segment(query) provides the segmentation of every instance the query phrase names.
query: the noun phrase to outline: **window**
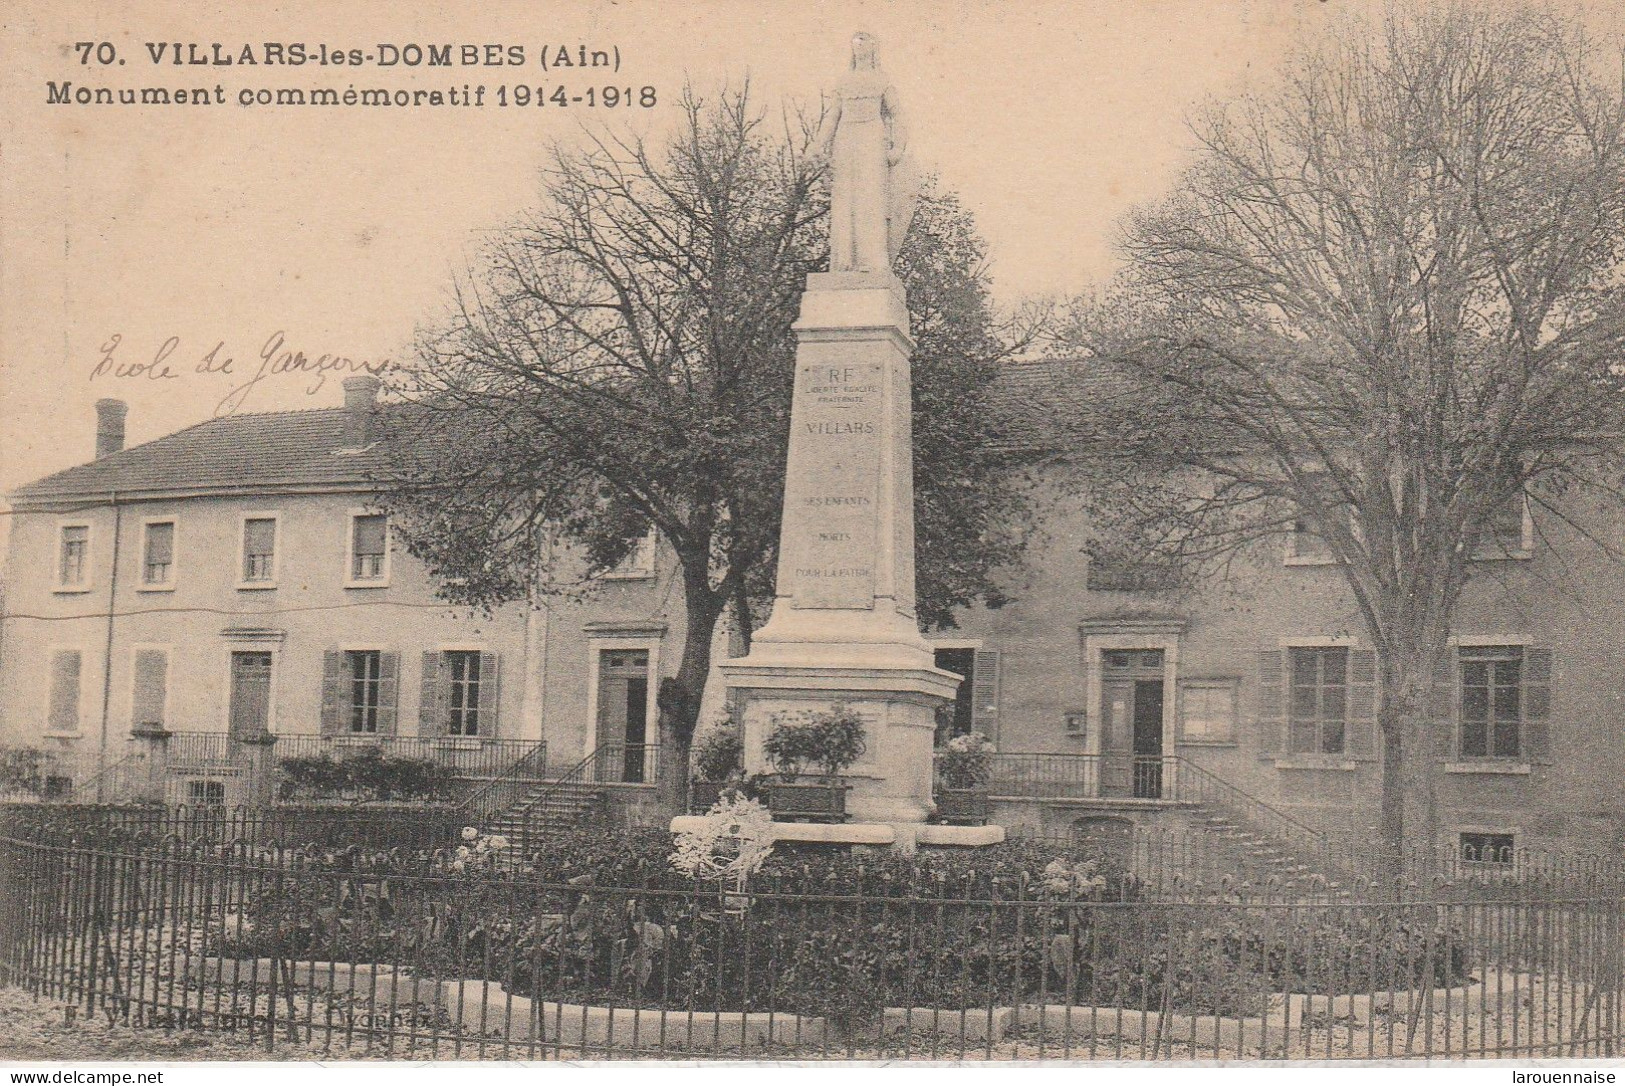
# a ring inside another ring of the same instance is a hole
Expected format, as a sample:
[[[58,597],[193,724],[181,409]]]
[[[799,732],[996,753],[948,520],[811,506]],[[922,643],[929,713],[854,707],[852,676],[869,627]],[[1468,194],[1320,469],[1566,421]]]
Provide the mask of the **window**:
[[[1329,563],[1335,560],[1329,545],[1324,538],[1315,532],[1311,521],[1301,515],[1294,520],[1290,546],[1290,557],[1305,564]]]
[[[50,664],[50,680],[47,722],[49,731],[55,733],[78,733],[80,728],[81,654],[78,650],[59,650],[52,654]]]
[[[61,528],[60,541],[58,586],[65,589],[83,589],[88,587],[89,525],[66,525]]]
[[[353,733],[375,734],[378,730],[382,682],[382,652],[370,651],[349,651],[344,654],[349,686],[349,700],[347,718],[347,729]]]
[[[449,710],[447,720],[447,733],[456,736],[478,736],[480,721],[481,652],[473,651],[452,651],[445,654],[448,677]]]
[[[614,579],[632,579],[647,578],[654,575],[657,534],[652,527],[636,543],[621,562],[605,575]]]
[[[1464,757],[1516,758],[1521,752],[1523,660],[1524,652],[1521,646],[1489,647],[1465,647],[1459,648],[1460,686],[1460,754]]]
[[[1291,689],[1289,707],[1288,749],[1290,753],[1343,754],[1347,719],[1348,667],[1349,650],[1343,647],[1295,647],[1290,650],[1290,673]]]
[[[134,653],[132,673],[132,726],[162,726],[166,720],[168,652],[161,648],[137,648]]]
[[[1513,558],[1528,556],[1529,542],[1526,533],[1527,500],[1521,489],[1505,500],[1492,512],[1475,556],[1482,559]]]
[[[175,523],[171,521],[150,521],[145,524],[143,545],[142,584],[147,587],[169,587],[173,585],[174,565]]]
[[[386,577],[386,516],[379,514],[352,515],[350,573],[350,581],[355,582],[382,582]]]
[[[210,806],[217,807],[225,805],[225,783],[217,780],[203,780],[195,779],[187,781],[187,803],[192,806]]]
[[[243,554],[242,583],[269,587],[275,580],[277,521],[275,517],[249,517],[243,521]]]
[[[1462,858],[1466,861],[1503,864],[1511,864],[1514,859],[1514,835],[1510,833],[1464,832],[1459,835]]]
[[[1328,564],[1337,561],[1328,541],[1323,537],[1315,520],[1308,512],[1300,510],[1293,521],[1287,559],[1290,564]],[[1310,488],[1325,489],[1327,476],[1322,472],[1313,472],[1305,476],[1305,485]],[[1346,517],[1348,512],[1339,505],[1333,504],[1332,515]],[[1336,496],[1329,490],[1322,496],[1329,501]]]
[[[1227,742],[1233,739],[1236,714],[1237,681],[1232,679],[1204,680],[1187,680],[1181,687],[1183,712],[1182,725],[1182,739],[1191,742]]]

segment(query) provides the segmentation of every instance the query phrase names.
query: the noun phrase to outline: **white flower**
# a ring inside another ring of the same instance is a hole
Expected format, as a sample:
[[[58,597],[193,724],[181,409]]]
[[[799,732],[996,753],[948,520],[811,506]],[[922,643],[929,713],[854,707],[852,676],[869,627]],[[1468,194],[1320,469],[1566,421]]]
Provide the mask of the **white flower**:
[[[472,854],[469,848],[465,846],[460,846],[457,851],[456,855],[458,860],[460,861],[468,859]]]
[[[492,835],[488,840],[489,847],[494,850],[501,850],[507,848],[509,844],[508,840],[502,835]]]
[[[465,827],[461,833],[462,839],[466,841],[474,841],[478,836],[478,832],[476,828],[472,827]]]

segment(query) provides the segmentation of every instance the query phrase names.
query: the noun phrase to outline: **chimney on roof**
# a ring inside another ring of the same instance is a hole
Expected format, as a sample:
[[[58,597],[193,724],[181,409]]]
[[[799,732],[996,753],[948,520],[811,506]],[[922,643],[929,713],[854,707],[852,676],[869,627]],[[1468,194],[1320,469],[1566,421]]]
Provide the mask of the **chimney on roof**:
[[[122,451],[125,445],[125,423],[128,407],[124,400],[105,398],[96,402],[97,419],[95,455],[97,459]]]
[[[377,377],[370,374],[347,377],[343,382],[346,415],[344,447],[350,449],[365,449],[371,443],[372,419],[382,382]]]

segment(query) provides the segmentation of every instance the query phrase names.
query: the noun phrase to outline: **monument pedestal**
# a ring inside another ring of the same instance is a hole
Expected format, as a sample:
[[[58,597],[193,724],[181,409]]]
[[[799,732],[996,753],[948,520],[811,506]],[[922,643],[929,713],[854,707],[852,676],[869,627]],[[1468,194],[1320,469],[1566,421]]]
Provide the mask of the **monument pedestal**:
[[[775,664],[758,662],[755,655],[723,665],[729,688],[741,702],[746,774],[773,771],[761,750],[778,717],[790,718],[844,704],[864,719],[868,752],[842,775],[852,788],[847,797],[847,814],[856,823],[919,823],[932,813],[932,765],[936,707],[953,696],[960,677],[927,665],[911,668]]]
[[[900,282],[889,273],[839,272],[810,275],[797,324],[798,350],[775,605],[769,622],[754,636],[750,656],[720,664],[729,689],[742,708],[746,773],[771,771],[761,747],[777,721],[845,704],[865,720],[868,752],[843,774],[851,786],[847,811],[854,823],[916,824],[932,813],[932,762],[936,708],[953,697],[961,677],[934,667],[932,651],[919,632],[915,609],[910,351],[907,310]]]

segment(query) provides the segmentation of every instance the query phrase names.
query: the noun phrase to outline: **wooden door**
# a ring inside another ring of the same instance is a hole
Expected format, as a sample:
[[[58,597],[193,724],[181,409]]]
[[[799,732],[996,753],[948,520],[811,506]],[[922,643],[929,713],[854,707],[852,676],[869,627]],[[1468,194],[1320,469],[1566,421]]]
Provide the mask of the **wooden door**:
[[[1133,794],[1135,798],[1157,799],[1162,795],[1163,714],[1164,704],[1162,678],[1135,680],[1134,685],[1133,728],[1133,753],[1134,757]]]
[[[272,654],[268,652],[232,652],[231,657],[231,680],[229,714],[229,731],[232,738],[240,740],[262,736],[269,730],[272,665]]]
[[[649,689],[647,650],[602,650],[599,663],[597,736],[600,749],[621,748],[621,753],[600,761],[597,767],[599,779],[643,784],[646,776],[648,695]]]
[[[1163,693],[1163,651],[1150,649],[1112,649],[1102,651],[1100,770],[1101,796],[1147,798],[1161,797],[1161,772]]]

